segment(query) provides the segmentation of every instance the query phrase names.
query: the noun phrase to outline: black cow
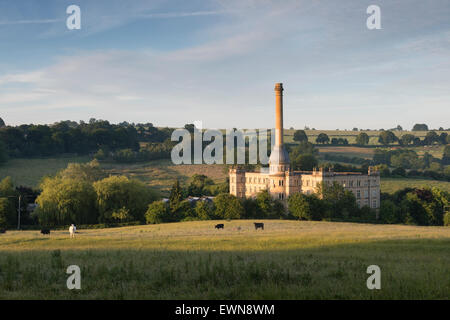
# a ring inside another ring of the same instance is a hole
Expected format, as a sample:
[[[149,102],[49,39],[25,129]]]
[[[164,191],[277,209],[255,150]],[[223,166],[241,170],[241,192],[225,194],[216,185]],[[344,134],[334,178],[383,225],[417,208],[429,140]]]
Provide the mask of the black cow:
[[[262,228],[260,229],[264,230],[264,223],[254,223],[255,227],[255,231],[256,230],[259,228]]]
[[[50,235],[48,234],[50,234],[50,229],[43,229],[42,228],[41,233],[45,235],[46,234]]]
[[[215,225],[215,228],[218,229],[224,229],[224,224],[219,224]]]
[[[6,233],[6,229],[0,229],[0,234],[2,234]]]

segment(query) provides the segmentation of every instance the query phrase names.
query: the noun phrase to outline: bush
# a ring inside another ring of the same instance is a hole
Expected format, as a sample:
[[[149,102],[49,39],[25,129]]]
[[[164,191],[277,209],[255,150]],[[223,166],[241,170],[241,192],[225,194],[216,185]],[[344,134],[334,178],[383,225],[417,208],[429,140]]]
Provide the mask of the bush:
[[[389,200],[384,200],[381,202],[380,209],[380,218],[381,222],[389,224],[393,224],[399,221],[398,212],[398,208],[393,201]]]
[[[290,214],[300,220],[321,220],[325,213],[325,205],[321,199],[314,195],[307,195],[300,193],[295,193],[288,198],[288,206]]]
[[[163,222],[167,222],[169,220],[169,216],[168,209],[166,205],[166,204],[161,201],[155,201],[148,206],[148,209],[145,215],[146,220],[147,224],[158,224]]]
[[[450,226],[450,211],[449,211],[445,213],[444,217],[443,221],[444,219],[444,226]]]

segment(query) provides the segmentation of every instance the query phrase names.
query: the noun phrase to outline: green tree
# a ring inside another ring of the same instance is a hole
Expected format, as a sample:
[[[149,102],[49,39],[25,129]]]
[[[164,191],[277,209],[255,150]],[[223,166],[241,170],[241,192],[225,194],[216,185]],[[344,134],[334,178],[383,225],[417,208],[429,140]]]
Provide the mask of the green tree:
[[[77,163],[69,163],[66,169],[62,170],[57,175],[63,179],[70,179],[81,180],[89,182],[94,182],[102,179],[106,177],[105,172],[101,168],[99,162],[96,160],[92,160],[91,162],[83,164]]]
[[[359,145],[366,145],[368,144],[370,139],[367,133],[361,132],[356,138],[356,143]]]
[[[378,141],[382,144],[384,145],[388,145],[393,143],[397,141],[398,139],[395,134],[391,131],[384,131],[380,133]]]
[[[288,205],[289,211],[292,215],[300,220],[321,220],[325,213],[325,207],[323,201],[315,195],[307,195],[300,193],[295,193],[288,198]]]
[[[273,200],[267,190],[263,190],[258,193],[255,200],[258,207],[258,212],[259,212],[258,216],[261,218],[268,218],[272,217],[272,212]]]
[[[169,215],[168,208],[164,202],[160,201],[154,201],[149,205],[147,210],[145,214],[145,216],[147,224],[157,224],[169,221]]]
[[[402,135],[399,141],[401,145],[405,145],[406,146],[410,144],[414,141],[415,136],[411,134],[406,134]]]
[[[95,191],[90,183],[82,180],[70,179],[63,179],[59,177],[53,178],[45,178],[40,187],[42,191],[36,200],[38,205],[37,212],[40,224],[46,226],[57,225],[61,225],[73,223],[80,224],[89,224],[98,222],[98,215],[95,206]]]
[[[224,219],[238,219],[245,214],[244,209],[239,199],[234,196],[230,194],[220,194],[214,198],[215,214],[217,218]]]
[[[194,174],[191,178],[187,190],[187,194],[188,196],[192,196],[199,197],[205,195],[211,195],[210,189],[207,187],[211,186],[215,185],[214,184],[213,180],[209,178],[205,175],[199,174]]]
[[[297,130],[294,132],[293,139],[294,141],[301,142],[308,142],[308,138],[304,130]]]
[[[316,139],[316,143],[320,143],[322,144],[329,143],[330,139],[327,134],[323,133],[320,133]]]
[[[443,152],[442,163],[444,165],[450,165],[450,145],[446,145]]]
[[[389,224],[393,224],[399,222],[399,209],[392,200],[384,200],[382,202],[381,200],[380,211],[380,220],[385,223]]]
[[[1,128],[6,126],[4,121],[1,117],[0,119],[0,128]]]
[[[9,226],[17,224],[17,201],[18,193],[15,189],[11,177],[7,177],[0,181],[0,198],[4,200],[2,200],[2,205],[0,209],[0,220],[4,221],[4,224]]]
[[[126,217],[127,220],[144,221],[144,215],[149,204],[157,199],[157,194],[150,189],[143,183],[137,180],[128,179],[126,176],[111,176],[96,182],[93,185],[96,195],[96,203],[99,213],[99,219],[103,222],[111,222],[117,219],[117,212],[126,210],[128,213]],[[116,217],[112,216],[116,212]]]
[[[197,201],[195,208],[195,213],[198,218],[202,220],[209,220],[214,218],[214,209],[212,204],[207,201]]]
[[[4,142],[0,140],[0,164],[5,163],[8,159],[8,152],[6,146]]]
[[[174,213],[178,210],[179,207],[183,197],[182,192],[182,190],[178,178],[174,183],[171,189],[169,199],[169,207],[171,212]]]
[[[0,230],[6,228],[9,223],[7,222],[12,219],[10,218],[14,213],[14,207],[11,203],[11,199],[4,197],[0,197]]]
[[[317,187],[317,193],[320,198],[324,200],[327,206],[329,211],[328,216],[331,218],[343,218],[345,219],[352,216],[356,216],[358,213],[358,208],[356,203],[356,199],[354,195],[351,191],[345,190],[344,187],[336,182],[334,182],[330,185],[325,183],[319,183]]]
[[[428,126],[425,124],[415,124],[412,129],[412,131],[428,131]]]

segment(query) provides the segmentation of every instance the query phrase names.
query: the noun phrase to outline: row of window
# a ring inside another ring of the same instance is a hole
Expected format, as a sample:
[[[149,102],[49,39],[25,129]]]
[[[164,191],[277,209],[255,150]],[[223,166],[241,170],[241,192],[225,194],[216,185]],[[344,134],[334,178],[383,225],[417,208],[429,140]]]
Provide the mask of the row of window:
[[[361,198],[361,190],[357,190],[356,193],[356,198],[359,199]],[[376,197],[377,195],[377,190],[372,190],[372,197]],[[364,190],[364,198],[368,198],[368,190]]]
[[[376,199],[373,199],[372,202],[371,208],[377,208],[378,203]],[[368,206],[369,206],[369,204],[368,200],[365,200],[363,203],[363,205]],[[360,208],[362,206],[362,204],[360,200],[357,200],[357,204]]]

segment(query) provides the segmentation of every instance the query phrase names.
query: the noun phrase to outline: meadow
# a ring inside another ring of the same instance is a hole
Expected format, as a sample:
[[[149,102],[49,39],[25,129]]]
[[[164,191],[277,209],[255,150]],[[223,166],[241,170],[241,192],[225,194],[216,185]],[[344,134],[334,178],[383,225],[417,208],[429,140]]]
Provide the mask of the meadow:
[[[422,178],[390,178],[382,177],[381,180],[381,192],[392,193],[398,190],[403,189],[408,187],[413,188],[421,188],[428,187],[426,188],[436,187],[440,189],[445,191],[450,192],[450,182],[446,181],[440,181]]]
[[[75,239],[70,239],[66,231],[52,231],[51,236],[44,236],[35,231],[10,231],[0,235],[0,299],[377,299],[450,299],[450,229],[445,227],[429,227],[300,221],[265,220],[265,230],[254,230],[252,220],[188,222],[94,230],[80,230]],[[66,285],[66,267],[74,264],[81,268],[81,290],[67,290]],[[367,290],[367,267],[374,264],[381,268],[381,290]],[[225,230],[214,230],[215,223],[225,223]]]

